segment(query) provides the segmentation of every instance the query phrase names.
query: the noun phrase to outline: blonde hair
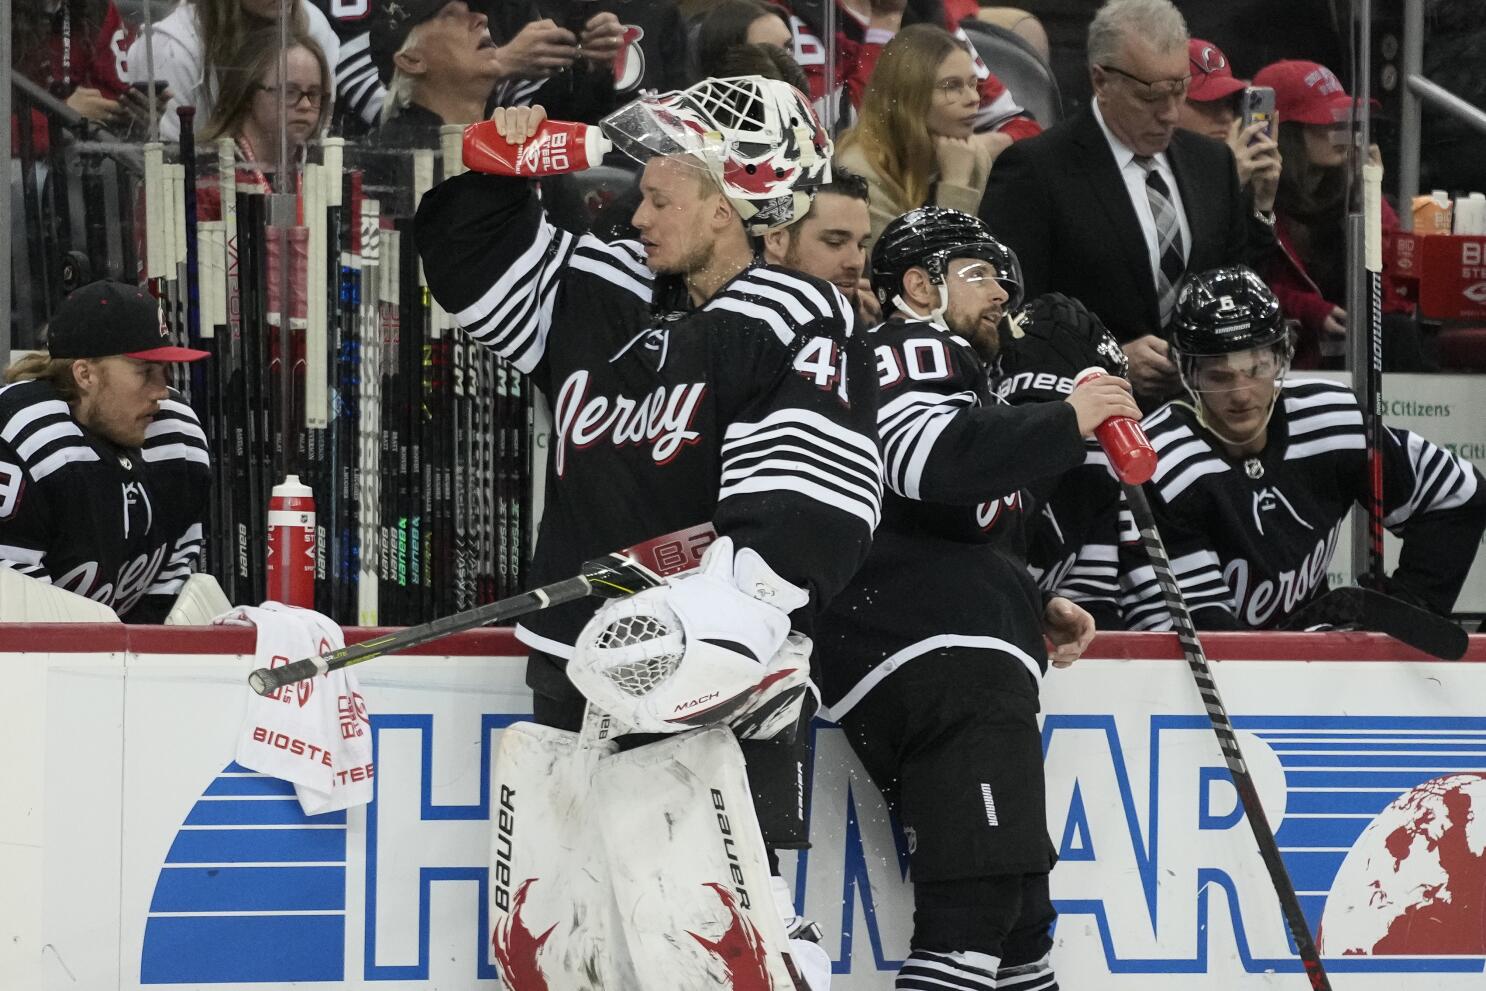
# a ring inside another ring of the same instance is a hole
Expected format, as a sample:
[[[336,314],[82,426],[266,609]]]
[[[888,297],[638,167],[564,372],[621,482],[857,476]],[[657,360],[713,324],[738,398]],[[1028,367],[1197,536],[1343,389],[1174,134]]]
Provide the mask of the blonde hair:
[[[414,90],[418,81],[416,77],[397,68],[394,60],[393,75],[386,88],[386,92],[380,113],[380,122],[385,124],[411,105]],[[395,54],[403,54],[412,48],[417,42],[422,22],[411,29]]]
[[[40,380],[49,383],[64,402],[74,403],[81,397],[72,369],[76,359],[64,359],[52,358],[46,350],[39,350],[23,355],[4,370],[3,378],[7,384],[30,380]]]
[[[952,35],[938,26],[917,23],[900,31],[884,49],[863,95],[859,124],[844,135],[837,147],[837,154],[857,145],[878,176],[890,199],[907,211],[928,201],[930,185],[936,169],[935,144],[927,125],[940,65],[952,53],[964,50]]]

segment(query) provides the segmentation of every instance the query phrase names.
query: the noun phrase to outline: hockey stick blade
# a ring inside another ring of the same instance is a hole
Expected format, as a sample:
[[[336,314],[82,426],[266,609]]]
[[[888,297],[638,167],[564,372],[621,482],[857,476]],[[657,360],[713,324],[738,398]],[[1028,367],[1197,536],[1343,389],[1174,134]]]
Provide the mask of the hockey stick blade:
[[[690,548],[704,546],[714,534],[706,524],[650,540],[588,562],[577,576],[426,623],[335,650],[319,657],[305,658],[280,667],[255,669],[249,676],[249,685],[258,695],[266,695],[286,685],[378,657],[414,647],[454,633],[512,619],[592,595],[605,599],[622,597],[663,583],[662,575],[688,569],[694,563],[687,554],[685,564],[672,550],[678,546]]]
[[[1333,589],[1300,610],[1285,623],[1284,629],[1303,630],[1317,625],[1346,626],[1382,633],[1408,646],[1442,660],[1460,660],[1470,645],[1465,630],[1448,619],[1377,590],[1356,586]]]

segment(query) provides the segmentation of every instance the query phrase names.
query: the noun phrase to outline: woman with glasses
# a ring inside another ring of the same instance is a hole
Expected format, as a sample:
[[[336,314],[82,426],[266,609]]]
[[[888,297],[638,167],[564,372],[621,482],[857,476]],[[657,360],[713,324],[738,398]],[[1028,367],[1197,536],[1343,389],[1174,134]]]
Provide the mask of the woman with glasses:
[[[147,46],[143,31],[128,50],[127,60],[130,82],[167,81],[172,97],[160,122],[160,138],[171,142],[179,137],[179,119],[175,111],[180,106],[196,107],[195,126],[199,132],[215,113],[217,101],[222,97],[223,75],[239,70],[247,36],[260,28],[276,27],[281,0],[185,0],[171,13],[153,25],[152,44]],[[290,33],[310,36],[330,66],[336,65],[340,43],[325,14],[305,0],[292,0]],[[153,65],[146,56],[153,54]]]
[[[234,67],[220,74],[220,94],[212,115],[206,123],[202,137],[208,143],[224,137],[234,140],[239,166],[239,182],[257,183],[267,191],[270,175],[282,167],[279,131],[281,117],[287,134],[291,167],[303,161],[306,146],[320,134],[331,112],[329,64],[323,51],[308,34],[292,33],[286,55],[287,75],[280,79],[279,28],[269,26],[250,33],[234,58]]]
[[[866,178],[871,189],[872,242],[895,217],[921,206],[936,205],[973,213],[978,207],[995,159],[1013,140],[1009,134],[997,131],[976,134],[974,130],[981,101],[980,82],[970,55],[952,35],[937,26],[918,24],[905,28],[885,47],[865,91],[858,125],[841,138],[836,159],[843,167]]]

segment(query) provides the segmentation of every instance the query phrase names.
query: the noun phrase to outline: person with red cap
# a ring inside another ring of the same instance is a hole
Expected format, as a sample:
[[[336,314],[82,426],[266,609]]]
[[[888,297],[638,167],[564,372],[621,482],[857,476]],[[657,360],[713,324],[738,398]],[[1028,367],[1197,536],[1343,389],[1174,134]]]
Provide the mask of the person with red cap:
[[[1193,38],[1188,44],[1191,79],[1186,101],[1180,109],[1179,127],[1227,143],[1234,154],[1241,186],[1251,191],[1256,210],[1272,213],[1282,161],[1277,144],[1263,124],[1241,125],[1242,93],[1249,85],[1248,81],[1234,76],[1231,65],[1222,50],[1209,41]]]
[[[167,383],[167,365],[207,358],[207,352],[173,345],[156,301],[144,288],[101,280],[83,287],[63,301],[50,322],[46,351],[29,353],[6,370],[0,393],[0,566],[103,603],[128,622],[162,622],[201,555],[210,472],[206,437],[191,407]]]
[[[1274,88],[1279,125],[1278,144],[1284,163],[1276,197],[1276,239],[1281,250],[1270,255],[1260,272],[1280,300],[1285,316],[1300,323],[1293,368],[1340,367],[1348,328],[1348,314],[1338,302],[1346,299],[1346,228],[1349,121],[1355,101],[1331,70],[1311,61],[1285,60],[1266,66],[1254,77],[1254,84]],[[1384,363],[1389,370],[1413,370],[1418,367],[1417,332],[1407,315],[1411,305],[1385,292]],[[1382,223],[1385,249],[1398,228],[1397,215],[1385,200],[1382,204]],[[1381,165],[1378,146],[1371,146],[1369,159]]]

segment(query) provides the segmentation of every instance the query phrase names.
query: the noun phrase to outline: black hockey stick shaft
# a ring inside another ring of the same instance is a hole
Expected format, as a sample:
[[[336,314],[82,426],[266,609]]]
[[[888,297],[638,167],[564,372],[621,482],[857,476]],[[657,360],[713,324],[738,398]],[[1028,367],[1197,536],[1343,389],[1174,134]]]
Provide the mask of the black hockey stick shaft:
[[[1137,486],[1123,485],[1124,491],[1182,648],[1254,836],[1313,991],[1328,991],[1331,987],[1309,927],[1243,755],[1232,724],[1180,590],[1143,489]]]
[[[1383,455],[1384,434],[1382,384],[1382,337],[1381,167],[1364,165],[1365,261],[1367,284],[1367,332],[1368,364],[1366,378],[1368,469],[1370,486],[1368,508],[1368,572],[1377,583],[1384,578],[1383,522],[1384,518]]]
[[[388,654],[404,650],[456,633],[516,618],[557,605],[587,597],[593,590],[593,582],[586,576],[577,576],[522,593],[512,597],[406,629],[342,648],[319,657],[302,659],[281,667],[256,669],[249,677],[249,684],[259,695],[266,695],[277,688]]]

